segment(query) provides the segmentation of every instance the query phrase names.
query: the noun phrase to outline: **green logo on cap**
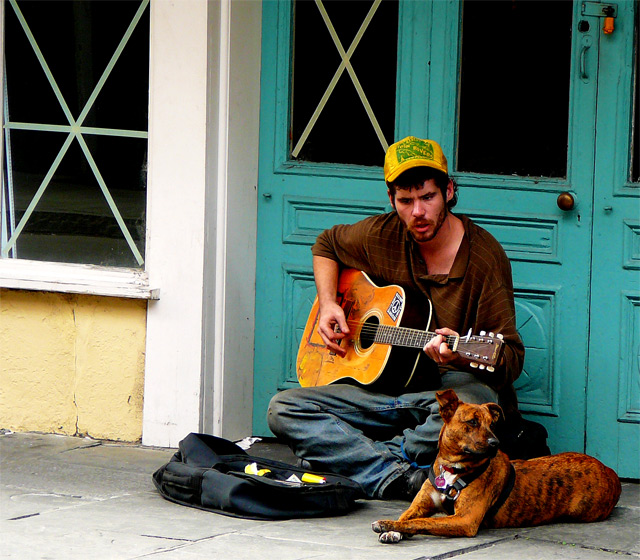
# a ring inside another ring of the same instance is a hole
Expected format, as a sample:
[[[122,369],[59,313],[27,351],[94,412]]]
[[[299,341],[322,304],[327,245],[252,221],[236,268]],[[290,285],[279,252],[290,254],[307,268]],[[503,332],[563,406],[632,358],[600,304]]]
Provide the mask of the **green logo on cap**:
[[[433,145],[416,138],[410,138],[401,145],[398,145],[396,149],[396,154],[398,165],[408,160],[419,158],[431,160],[434,160],[434,150]]]

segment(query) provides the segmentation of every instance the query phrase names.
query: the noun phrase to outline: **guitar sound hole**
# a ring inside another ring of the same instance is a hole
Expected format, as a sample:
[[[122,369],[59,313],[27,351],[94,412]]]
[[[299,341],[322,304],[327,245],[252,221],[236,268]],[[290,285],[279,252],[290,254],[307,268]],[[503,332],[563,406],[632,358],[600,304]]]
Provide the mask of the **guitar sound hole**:
[[[366,350],[374,344],[376,335],[380,321],[377,316],[369,316],[364,323],[360,333],[360,345],[363,350]]]

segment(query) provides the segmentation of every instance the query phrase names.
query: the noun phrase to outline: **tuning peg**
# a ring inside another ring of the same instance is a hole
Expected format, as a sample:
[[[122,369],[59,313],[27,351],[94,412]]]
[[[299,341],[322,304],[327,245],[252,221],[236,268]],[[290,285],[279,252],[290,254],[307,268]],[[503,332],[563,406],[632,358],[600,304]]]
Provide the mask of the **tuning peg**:
[[[493,332],[489,332],[489,335],[487,335],[491,338],[495,338],[493,337],[495,336]]]
[[[502,334],[500,333],[499,333],[495,336],[499,339],[502,340],[504,338]]]
[[[483,370],[487,367],[483,364],[480,364],[479,367],[480,370]]]
[[[492,366],[489,366],[486,368],[488,372],[494,372],[495,370],[496,369]]]
[[[482,330],[482,332],[481,330],[479,334],[480,336],[484,336],[486,335],[486,331]]]
[[[473,368],[478,368],[478,364],[474,362],[471,362],[470,365]]]

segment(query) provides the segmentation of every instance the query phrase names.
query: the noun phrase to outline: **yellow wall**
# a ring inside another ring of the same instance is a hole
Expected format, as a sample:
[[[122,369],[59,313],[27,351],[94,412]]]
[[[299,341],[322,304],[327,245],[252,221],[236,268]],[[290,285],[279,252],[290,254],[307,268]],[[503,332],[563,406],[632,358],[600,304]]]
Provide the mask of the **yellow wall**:
[[[143,396],[146,319],[146,301],[115,298],[0,289],[0,427],[17,431],[35,431],[90,436],[94,438],[133,441],[141,439]]]

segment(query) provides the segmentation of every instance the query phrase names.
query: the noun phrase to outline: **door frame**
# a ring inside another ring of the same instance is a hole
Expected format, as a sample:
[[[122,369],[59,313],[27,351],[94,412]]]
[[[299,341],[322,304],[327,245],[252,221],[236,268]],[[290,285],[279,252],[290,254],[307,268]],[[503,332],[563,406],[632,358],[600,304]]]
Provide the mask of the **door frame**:
[[[143,427],[143,444],[173,447],[190,431],[203,431],[236,440],[251,432],[251,407],[252,401],[255,286],[256,197],[259,123],[259,91],[262,2],[199,1],[191,2],[151,2],[151,37],[148,234],[147,243],[147,268],[151,285],[160,289],[159,301],[148,304]]]
[[[559,341],[567,327],[560,323],[559,309],[583,309],[591,294],[590,269],[591,234],[582,240],[579,249],[561,246],[557,240],[570,237],[576,232],[593,231],[594,166],[596,143],[597,80],[581,80],[578,76],[585,35],[577,32],[577,22],[582,19],[581,2],[573,2],[574,29],[571,40],[570,94],[568,142],[570,147],[566,179],[546,179],[462,173],[454,173],[463,192],[459,206],[491,231],[491,211],[477,202],[484,192],[503,197],[508,207],[519,200],[534,201],[534,196],[545,196],[544,211],[522,212],[510,221],[519,227],[549,233],[549,245],[541,248],[542,262],[537,264],[525,248],[507,242],[505,248],[512,262],[516,295],[520,301],[519,309],[526,311],[529,303],[539,304],[551,321],[547,335],[549,382],[537,399],[524,403],[523,409],[532,418],[553,429],[550,440],[557,449],[584,450],[587,406],[587,378],[589,314],[583,315],[571,326],[585,348],[579,361]],[[454,154],[457,141],[458,78],[460,57],[461,1],[444,0],[432,2],[400,2],[399,51],[400,69],[397,76],[396,139],[411,134],[438,139],[446,154]],[[259,205],[276,198],[271,186],[284,184],[286,176],[309,177],[315,175],[327,178],[327,184],[336,179],[358,179],[364,187],[368,181],[380,181],[381,171],[354,167],[288,161],[288,96],[290,75],[289,54],[291,35],[291,2],[265,3],[263,37],[262,125],[261,130]],[[560,263],[576,272],[563,284],[544,284],[546,270]],[[580,201],[577,210],[568,213],[558,210],[554,200],[563,191],[573,191]],[[267,254],[262,252],[267,243],[258,233],[258,267],[267,265]],[[256,393],[273,391],[273,387],[256,373]],[[271,342],[256,337],[256,362]],[[594,77],[597,72],[597,57],[586,59],[588,73]],[[309,283],[312,279],[310,261],[298,271]],[[270,284],[258,270],[258,295],[262,292],[261,283]],[[415,56],[424,45],[429,45],[428,57]],[[275,356],[276,368],[288,364],[281,356]],[[268,184],[263,173],[280,179]],[[595,16],[591,24],[598,30],[601,23]],[[255,414],[264,415],[265,410],[256,408]],[[450,162],[455,170],[455,154]]]

